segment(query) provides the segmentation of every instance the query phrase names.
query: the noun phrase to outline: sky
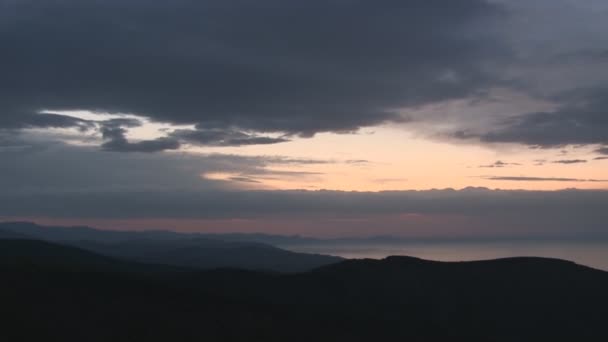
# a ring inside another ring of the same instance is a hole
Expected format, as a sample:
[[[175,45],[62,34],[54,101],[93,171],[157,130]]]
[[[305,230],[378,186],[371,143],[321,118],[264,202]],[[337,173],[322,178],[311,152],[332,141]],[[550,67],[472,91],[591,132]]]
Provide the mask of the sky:
[[[493,238],[514,237],[587,238],[608,237],[608,52],[608,2],[601,0],[292,0],[102,0],[0,0],[0,219],[59,224],[91,225],[109,229],[163,229],[210,232],[260,232],[330,237],[385,235],[432,238]]]

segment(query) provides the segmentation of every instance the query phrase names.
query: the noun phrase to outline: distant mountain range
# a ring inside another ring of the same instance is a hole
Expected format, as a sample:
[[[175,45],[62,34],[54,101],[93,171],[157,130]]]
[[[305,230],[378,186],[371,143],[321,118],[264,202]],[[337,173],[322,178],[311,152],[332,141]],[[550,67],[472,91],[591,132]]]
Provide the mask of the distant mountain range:
[[[87,227],[47,227],[25,222],[14,222],[10,223],[0,223],[0,238],[34,239],[76,247],[103,255],[135,262],[161,264],[179,267],[200,269],[233,268],[282,272],[302,272],[344,260],[339,257],[291,252],[264,243],[243,241],[229,241],[207,237],[197,234],[183,234],[163,231],[131,232],[103,231]]]
[[[222,234],[194,233],[185,233],[162,230],[130,231],[120,231],[104,230],[83,226],[68,227],[56,226],[42,226],[29,222],[0,222],[0,230],[19,232],[29,236],[52,241],[85,241],[110,242],[120,242],[143,239],[148,240],[186,240],[198,238],[237,242],[256,242],[275,246],[278,245],[292,245],[314,243],[321,243],[325,241],[338,241],[336,240],[326,240],[300,236],[296,235],[289,236],[258,233],[226,233]]]
[[[133,262],[104,256],[78,248],[49,242],[20,239],[1,239],[0,244],[0,313],[3,317],[0,339],[6,341],[193,341],[527,341],[607,341],[608,337],[605,321],[608,314],[608,273],[561,260],[537,258],[515,258],[474,262],[442,263],[407,257],[390,257],[383,260],[349,260],[331,264],[303,273],[285,274],[226,269],[204,271]]]

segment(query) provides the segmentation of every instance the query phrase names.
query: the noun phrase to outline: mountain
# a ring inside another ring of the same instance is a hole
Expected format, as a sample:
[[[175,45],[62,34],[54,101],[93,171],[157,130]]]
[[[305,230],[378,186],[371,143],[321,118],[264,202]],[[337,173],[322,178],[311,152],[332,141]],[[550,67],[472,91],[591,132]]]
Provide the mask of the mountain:
[[[237,240],[233,241],[226,241],[215,238],[202,237],[198,234],[184,234],[160,231],[136,232],[106,231],[85,227],[46,227],[24,222],[0,223],[0,229],[9,229],[14,232],[19,232],[31,238],[77,247],[104,255],[136,262],[160,264],[180,267],[204,269],[223,268],[233,268],[282,272],[303,272],[341,261],[342,258],[331,256],[291,252],[267,244]]]
[[[84,226],[69,227],[53,226],[42,226],[29,222],[0,222],[0,229],[7,229],[34,237],[40,239],[52,241],[86,241],[109,242],[120,242],[143,239],[148,240],[186,240],[198,238],[235,242],[254,242],[276,246],[285,245],[317,244],[327,242],[343,242],[343,239],[335,239],[325,240],[295,235],[291,236],[283,235],[276,235],[260,233],[186,233],[163,230],[128,231],[112,231],[96,229]]]
[[[24,239],[28,238],[27,236],[22,234],[16,233],[10,230],[2,229],[0,229],[0,239]]]
[[[608,337],[605,321],[608,314],[608,273],[561,260],[534,258],[517,258],[474,262],[444,263],[404,257],[391,257],[383,260],[348,260],[300,274],[282,274],[229,270],[166,272],[157,266],[149,265],[153,271],[145,273],[106,270],[102,272],[70,271],[65,268],[17,268],[0,265],[3,280],[0,284],[0,313],[4,318],[0,336],[1,340],[129,341],[377,341],[606,341]],[[57,250],[50,253],[71,254],[63,261],[79,263],[87,255],[72,255],[74,249],[68,253]],[[20,246],[6,248],[15,241],[7,240],[1,250],[27,254]],[[2,259],[10,258],[11,252],[4,252]],[[28,254],[39,250],[30,248]]]
[[[135,240],[118,243],[101,243],[85,241],[72,242],[73,245],[102,254],[140,262],[170,265],[183,267],[203,269],[224,268],[235,268],[251,270],[261,270],[281,272],[303,272],[343,260],[342,258],[330,256],[290,252],[271,246],[257,243],[239,242],[229,242],[209,239],[197,238],[196,239],[167,241],[153,240]]]
[[[31,240],[23,238],[17,239],[10,239],[0,238],[0,266],[8,269],[29,271],[36,270],[82,272],[127,272],[131,273],[148,272],[159,272],[176,271],[180,269],[159,265],[152,265],[128,261],[109,257],[78,248],[56,244],[38,240]]]

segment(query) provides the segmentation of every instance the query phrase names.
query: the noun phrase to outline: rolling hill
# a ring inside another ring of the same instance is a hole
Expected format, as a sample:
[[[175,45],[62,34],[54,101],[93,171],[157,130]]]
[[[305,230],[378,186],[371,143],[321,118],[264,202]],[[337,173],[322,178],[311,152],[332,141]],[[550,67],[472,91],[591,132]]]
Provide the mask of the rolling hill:
[[[608,336],[604,321],[608,314],[608,273],[560,260],[536,258],[515,258],[474,262],[444,263],[405,257],[392,257],[382,260],[348,260],[299,274],[283,274],[223,269],[208,271],[167,272],[162,266],[147,265],[147,272],[124,272],[122,263],[65,246],[40,247],[24,249],[23,241],[5,240],[1,247],[3,260],[28,257],[36,259],[39,267],[10,267],[1,262],[0,313],[6,318],[0,336],[3,340],[122,341],[372,341],[605,341]],[[61,267],[54,267],[56,260],[61,260]],[[103,271],[94,271],[101,263]],[[73,262],[75,267],[64,267]]]

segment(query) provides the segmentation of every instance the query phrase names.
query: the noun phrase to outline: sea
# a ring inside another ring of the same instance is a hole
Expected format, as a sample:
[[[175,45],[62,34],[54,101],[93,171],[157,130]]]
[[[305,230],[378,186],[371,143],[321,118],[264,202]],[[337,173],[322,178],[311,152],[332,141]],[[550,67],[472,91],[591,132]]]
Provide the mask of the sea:
[[[608,241],[584,241],[576,242],[566,241],[475,241],[465,242],[461,241],[455,242],[400,242],[393,242],[332,243],[328,242],[316,244],[287,245],[279,247],[298,252],[331,255],[352,259],[361,259],[365,258],[380,259],[393,255],[410,256],[429,260],[444,261],[465,261],[493,259],[510,257],[529,256],[555,258],[567,260],[583,265],[602,270],[608,271]]]

